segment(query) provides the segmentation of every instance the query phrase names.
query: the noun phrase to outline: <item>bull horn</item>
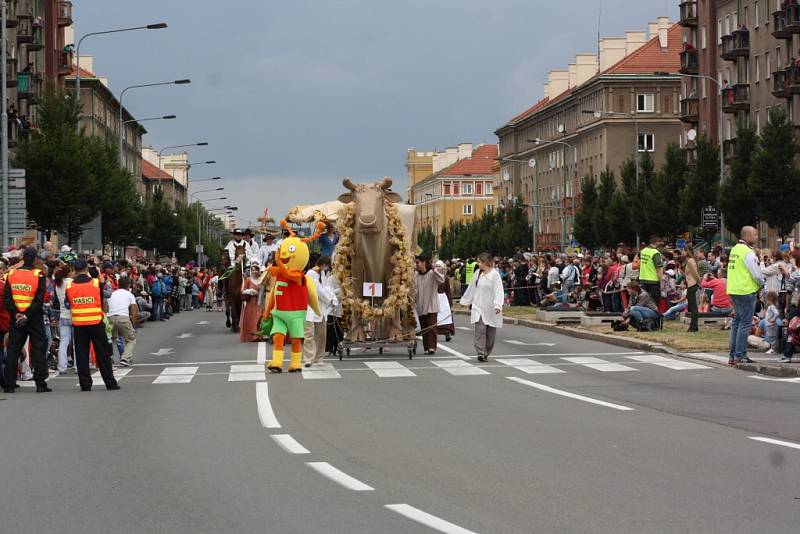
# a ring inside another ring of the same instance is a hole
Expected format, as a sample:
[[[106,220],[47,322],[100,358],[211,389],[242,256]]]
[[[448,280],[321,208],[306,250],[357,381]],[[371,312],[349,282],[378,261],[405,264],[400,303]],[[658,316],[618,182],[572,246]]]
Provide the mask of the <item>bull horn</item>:
[[[385,190],[389,190],[391,188],[393,181],[389,176],[385,177],[384,178],[380,184],[381,189]]]
[[[356,187],[352,182],[350,178],[348,177],[347,177],[342,180],[342,184],[349,190],[355,192],[357,188]]]

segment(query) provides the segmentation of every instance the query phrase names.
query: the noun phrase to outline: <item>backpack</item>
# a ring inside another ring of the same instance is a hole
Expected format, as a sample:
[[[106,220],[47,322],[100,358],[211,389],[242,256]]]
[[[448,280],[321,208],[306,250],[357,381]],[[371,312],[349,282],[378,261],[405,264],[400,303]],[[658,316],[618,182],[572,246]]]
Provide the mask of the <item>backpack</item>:
[[[151,285],[151,293],[153,297],[162,298],[164,291],[163,284],[162,280],[158,279]]]

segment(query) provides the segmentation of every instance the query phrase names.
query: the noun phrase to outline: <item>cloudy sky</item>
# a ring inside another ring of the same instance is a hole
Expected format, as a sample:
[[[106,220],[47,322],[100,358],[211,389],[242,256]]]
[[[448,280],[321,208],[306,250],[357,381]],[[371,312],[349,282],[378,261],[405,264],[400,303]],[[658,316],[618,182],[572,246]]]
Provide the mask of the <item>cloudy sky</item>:
[[[273,216],[282,216],[292,205],[332,200],[342,191],[341,176],[351,176],[356,181],[371,181],[387,175],[394,177],[397,191],[406,192],[405,155],[408,147],[426,150],[439,149],[462,142],[495,143],[494,129],[540,98],[548,69],[563,68],[580,52],[595,52],[598,15],[602,2],[601,35],[623,35],[625,30],[640,30],[661,14],[676,19],[678,0],[372,0],[75,0],[74,15],[77,38],[88,32],[165,21],[169,29],[94,37],[83,42],[82,53],[95,56],[95,71],[110,78],[110,87],[116,92],[129,85],[189,77],[193,85],[159,87],[127,92],[124,104],[136,117],[176,114],[179,120],[149,122],[145,143],[158,147],[207,141],[211,146],[191,151],[191,161],[215,159],[218,165],[195,167],[193,178],[222,175],[229,203],[240,206],[239,216],[253,220],[267,207]]]

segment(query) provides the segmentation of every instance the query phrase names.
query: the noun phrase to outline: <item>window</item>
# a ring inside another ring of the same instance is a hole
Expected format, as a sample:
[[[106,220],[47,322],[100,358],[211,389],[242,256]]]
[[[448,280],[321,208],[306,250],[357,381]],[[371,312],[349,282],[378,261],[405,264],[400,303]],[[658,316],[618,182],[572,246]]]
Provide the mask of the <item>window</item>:
[[[462,207],[462,214],[465,215],[472,215],[473,213],[473,205],[471,204],[464,204]]]
[[[729,35],[731,32],[731,19],[730,15],[726,15],[724,23],[724,35]]]
[[[750,28],[749,21],[749,11],[747,6],[745,6],[744,9],[743,14],[743,18],[741,19],[741,23],[746,27]]]
[[[451,193],[451,185],[449,184],[443,184],[443,195],[445,196],[449,196]]]
[[[654,103],[655,99],[653,94],[637,94],[637,112],[645,112],[650,113],[654,112]]]
[[[640,133],[638,137],[638,148],[640,152],[654,152],[654,134],[646,133]]]
[[[475,192],[476,196],[483,196],[483,182],[477,182],[475,185]]]
[[[756,55],[754,58],[755,69],[754,80],[755,84],[760,82],[760,56]]]
[[[757,135],[761,135],[761,119],[760,110],[756,110],[755,114],[756,130]]]
[[[764,56],[765,64],[765,70],[766,68],[765,77],[768,81],[769,80],[771,76],[771,69],[770,54],[769,52],[765,52]]]
[[[463,183],[462,186],[462,195],[472,195],[473,193],[473,184],[471,183]]]
[[[754,28],[758,28],[759,26],[759,1],[755,0],[754,5]]]
[[[489,182],[487,182],[485,186],[485,194],[488,196],[493,194],[493,184]]]
[[[721,40],[723,28],[721,19],[718,19],[717,24],[717,37],[718,45],[721,45]]]
[[[776,50],[775,63],[777,68],[780,68],[783,64],[781,56],[781,48],[777,46]]]
[[[706,26],[702,26],[701,29],[701,35],[700,33],[701,41],[701,49],[706,49],[707,45],[707,37]]]
[[[459,184],[458,182],[454,182],[452,186],[453,189],[452,194],[457,196],[460,194],[459,191]]]

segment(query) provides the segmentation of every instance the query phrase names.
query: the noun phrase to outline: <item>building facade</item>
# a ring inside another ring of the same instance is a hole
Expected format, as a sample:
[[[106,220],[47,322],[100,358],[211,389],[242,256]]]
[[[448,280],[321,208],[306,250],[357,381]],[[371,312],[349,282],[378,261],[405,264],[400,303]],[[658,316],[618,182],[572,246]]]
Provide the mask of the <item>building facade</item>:
[[[681,28],[663,17],[649,26],[650,40],[645,39],[646,32],[628,32],[626,38],[601,39],[599,57],[589,54],[579,55],[568,70],[552,71],[545,86],[545,96],[532,107],[512,119],[495,132],[500,142],[499,205],[522,204],[533,224],[537,248],[541,250],[563,249],[572,239],[572,227],[575,210],[580,204],[580,189],[583,176],[596,177],[607,168],[615,172],[619,181],[619,167],[627,159],[646,152],[652,155],[656,165],[661,165],[667,144],[679,142],[681,131],[679,115],[680,79],[676,74],[680,66]]]
[[[430,158],[430,168],[432,172],[422,179],[415,179],[414,173],[423,166],[408,165],[410,186],[409,191],[409,202],[416,205],[416,224],[418,229],[430,228],[436,237],[437,247],[440,243],[442,230],[454,223],[472,221],[494,206],[494,169],[498,153],[498,145],[480,145],[474,148],[471,143],[465,143],[441,152],[425,153],[431,155],[418,156],[421,153],[409,151],[408,159]]]
[[[187,193],[188,189],[189,171],[190,167],[187,152],[178,153],[160,154],[151,147],[145,147],[141,152],[143,166],[145,161],[149,163],[150,167],[160,170],[158,182],[144,182],[145,172],[142,173],[143,179],[142,185],[144,193],[144,198],[150,198],[152,194],[152,186],[157,185],[161,188],[164,194],[164,199],[174,207],[178,204],[188,205]]]

